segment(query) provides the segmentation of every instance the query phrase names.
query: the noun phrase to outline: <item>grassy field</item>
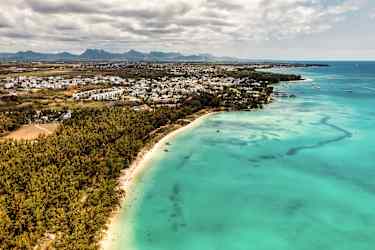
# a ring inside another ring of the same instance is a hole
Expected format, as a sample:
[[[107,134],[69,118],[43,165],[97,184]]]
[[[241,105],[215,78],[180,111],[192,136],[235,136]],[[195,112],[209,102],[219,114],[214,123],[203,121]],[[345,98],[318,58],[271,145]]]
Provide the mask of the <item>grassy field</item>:
[[[47,136],[53,134],[59,126],[59,123],[51,123],[49,124],[35,124],[25,125],[13,132],[12,132],[4,137],[2,138],[4,139],[19,140],[34,140],[43,135]]]
[[[0,78],[15,77],[25,76],[30,77],[30,76],[39,77],[61,76],[67,75],[68,76],[73,74],[76,73],[69,69],[64,69],[66,70],[46,70],[27,72],[19,73],[1,74],[0,73]]]
[[[10,77],[29,76],[42,77],[57,76],[66,75],[68,76],[76,73],[77,69],[77,64],[45,64],[47,63],[39,64],[29,63],[1,64],[0,62],[0,79]]]

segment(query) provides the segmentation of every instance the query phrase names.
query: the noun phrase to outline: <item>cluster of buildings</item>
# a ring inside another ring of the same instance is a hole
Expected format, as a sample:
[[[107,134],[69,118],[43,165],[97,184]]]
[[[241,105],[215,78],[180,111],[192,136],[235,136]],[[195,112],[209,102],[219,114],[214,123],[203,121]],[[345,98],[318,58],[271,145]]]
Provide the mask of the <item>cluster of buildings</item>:
[[[125,88],[111,88],[107,89],[97,89],[86,91],[84,91],[73,94],[73,99],[76,100],[86,100],[105,101],[109,101],[118,100],[122,97],[125,92]]]
[[[259,82],[249,79],[238,79],[227,77],[180,77],[165,77],[158,79],[126,79],[121,87],[105,89],[98,89],[87,91],[78,92],[73,95],[74,100],[86,100],[107,101],[122,100],[135,106],[145,104],[159,105],[178,106],[189,97],[201,95],[203,93],[220,97],[224,106],[229,106],[233,105],[237,106],[246,105],[252,103],[262,104],[270,102],[271,99],[272,87],[269,87],[267,83]]]
[[[200,78],[194,77],[165,77],[158,79],[143,79],[136,81],[136,82],[125,87],[127,96],[138,98],[148,103],[159,104],[177,104],[188,97],[204,92],[213,94],[223,90],[225,86],[230,86],[237,80],[230,78],[208,78],[204,77]]]
[[[23,76],[19,76],[21,77],[9,78],[4,79],[1,83],[5,89],[66,89],[72,86],[87,85],[98,85],[102,84],[117,85],[121,85],[125,82],[122,78],[114,76],[105,76],[85,77],[81,77],[65,78],[61,76],[41,77],[37,77],[29,76],[31,77]]]
[[[165,72],[165,74],[172,76],[191,75],[195,75],[199,76],[212,74],[216,74],[220,73],[224,71],[229,71],[238,69],[238,67],[245,68],[255,68],[258,64],[246,64],[241,65],[231,64],[221,64],[199,63],[129,63],[111,62],[107,62],[109,63],[83,64],[81,65],[82,69],[98,70],[105,71],[124,71],[124,72],[132,70],[132,71],[136,70],[140,72],[139,73],[148,71]]]
[[[96,76],[90,77],[73,77],[68,79],[60,76],[44,78],[36,77],[26,77],[8,78],[3,81],[4,88],[9,89],[66,89],[72,86],[78,86],[78,91],[72,95],[72,99],[79,101],[83,100],[100,101],[124,101],[136,105],[148,104],[159,105],[179,105],[189,97],[201,95],[202,93],[220,97],[224,105],[234,104],[240,106],[255,102],[258,103],[266,103],[270,101],[272,91],[272,87],[268,87],[268,82],[258,81],[254,79],[246,78],[231,77],[227,72],[236,71],[239,67],[242,69],[252,66],[236,65],[230,65],[169,63],[161,64],[125,64],[107,63],[109,64],[87,65],[85,66],[95,67],[102,70],[95,71]],[[126,66],[139,72],[165,72],[164,74],[153,76],[135,76],[130,74],[126,75]],[[121,69],[115,72],[124,77],[114,76],[104,76],[106,69]]]
[[[73,94],[73,100],[91,100],[104,101],[125,99],[128,100],[158,104],[177,104],[182,100],[190,96],[205,92],[213,94],[224,89],[225,86],[229,86],[238,83],[237,79],[229,78],[222,79],[220,78],[213,78],[179,77],[165,77],[157,79],[121,79],[121,87],[105,88],[79,92]]]
[[[129,65],[133,65],[126,62],[104,62],[102,63],[91,63],[81,64],[80,67],[81,68],[84,70],[90,69],[105,70],[119,70],[127,68]]]

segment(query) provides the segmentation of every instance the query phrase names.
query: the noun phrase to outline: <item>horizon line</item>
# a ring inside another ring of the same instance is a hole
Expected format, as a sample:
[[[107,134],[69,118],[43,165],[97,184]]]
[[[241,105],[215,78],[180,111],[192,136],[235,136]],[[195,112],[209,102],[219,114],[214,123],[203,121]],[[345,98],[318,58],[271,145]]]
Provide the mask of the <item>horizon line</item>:
[[[189,52],[187,53],[175,51],[153,50],[146,51],[135,49],[131,49],[125,50],[121,52],[116,52],[109,50],[101,48],[89,48],[82,50],[82,52],[72,52],[68,50],[50,51],[49,52],[45,51],[38,51],[29,49],[27,50],[21,50],[10,52],[6,52],[2,51],[0,54],[14,54],[24,52],[29,52],[47,54],[53,54],[68,53],[74,55],[80,55],[89,50],[98,50],[107,52],[113,54],[123,54],[132,51],[148,54],[153,52],[170,53],[176,53],[180,54],[184,56],[195,55],[210,55],[216,57],[228,57],[240,60],[259,61],[321,61],[330,62],[328,61],[335,62],[339,61],[346,62],[354,61],[357,62],[375,62],[375,58],[316,58],[264,58],[260,57],[252,58],[243,58],[235,56],[223,55],[218,56],[213,53],[207,52]]]

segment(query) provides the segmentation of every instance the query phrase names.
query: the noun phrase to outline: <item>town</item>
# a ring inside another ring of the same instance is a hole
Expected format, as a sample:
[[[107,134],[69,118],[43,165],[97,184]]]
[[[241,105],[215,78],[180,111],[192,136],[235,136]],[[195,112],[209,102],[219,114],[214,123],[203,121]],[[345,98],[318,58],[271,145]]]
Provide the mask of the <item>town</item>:
[[[71,90],[65,98],[76,102],[97,101],[117,101],[135,107],[146,104],[150,106],[181,106],[190,96],[209,95],[219,98],[221,106],[242,109],[247,109],[260,106],[271,101],[273,89],[272,84],[284,80],[300,80],[301,76],[275,74],[256,71],[255,68],[260,68],[260,65],[226,65],[204,64],[171,63],[165,64],[139,63],[135,64],[103,63],[83,64],[78,67],[79,71],[69,74],[43,77],[37,76],[19,76],[0,79],[0,84],[5,92],[2,97],[9,95],[15,98],[26,93],[45,89],[53,91]]]

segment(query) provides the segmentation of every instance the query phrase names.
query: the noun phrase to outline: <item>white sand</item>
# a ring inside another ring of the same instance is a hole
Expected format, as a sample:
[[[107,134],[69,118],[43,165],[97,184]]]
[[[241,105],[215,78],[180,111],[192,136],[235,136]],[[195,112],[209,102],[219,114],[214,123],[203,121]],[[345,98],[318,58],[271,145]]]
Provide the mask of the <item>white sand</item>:
[[[124,170],[119,180],[120,186],[119,185],[120,190],[126,191],[125,199],[121,202],[123,207],[127,201],[129,201],[135,186],[137,177],[141,175],[151,164],[150,164],[155,155],[160,153],[161,151],[165,149],[166,143],[170,141],[179,134],[193,127],[198,125],[202,120],[215,113],[216,112],[212,112],[201,116],[189,124],[171,132],[165,136],[159,141],[150,149],[146,146],[138,155],[135,161],[131,165],[128,169]],[[100,249],[107,250],[112,249],[114,243],[119,237],[118,232],[118,228],[120,225],[120,216],[121,208],[119,208],[111,217],[108,224],[108,229],[105,233],[105,237],[103,239],[100,243]]]

